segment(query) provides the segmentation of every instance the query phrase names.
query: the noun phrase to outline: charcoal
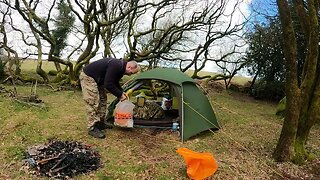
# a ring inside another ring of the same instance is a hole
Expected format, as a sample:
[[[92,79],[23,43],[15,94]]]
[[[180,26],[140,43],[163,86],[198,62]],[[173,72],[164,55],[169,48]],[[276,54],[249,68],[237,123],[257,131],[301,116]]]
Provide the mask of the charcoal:
[[[47,144],[43,145],[39,145],[32,147],[28,148],[26,155],[26,161],[28,166],[33,172],[35,171],[37,175],[44,176],[61,179],[66,179],[81,174],[87,173],[91,171],[94,171],[101,167],[100,156],[98,153],[87,146],[75,141],[66,141],[52,140]]]

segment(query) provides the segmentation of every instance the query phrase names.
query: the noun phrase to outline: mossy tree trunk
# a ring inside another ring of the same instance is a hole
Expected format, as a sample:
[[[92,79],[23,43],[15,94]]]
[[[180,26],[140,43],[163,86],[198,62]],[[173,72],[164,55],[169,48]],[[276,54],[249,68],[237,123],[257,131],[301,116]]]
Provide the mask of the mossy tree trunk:
[[[56,68],[57,72],[61,72],[62,70],[60,64],[58,62],[54,62],[54,64]]]
[[[38,62],[36,70],[37,74],[41,76],[43,78],[44,82],[44,83],[48,83],[49,81],[47,73],[42,69],[42,61],[41,60],[39,61],[38,59]]]
[[[36,40],[37,44],[33,46],[36,46],[38,54],[37,65],[36,71],[38,75],[39,75],[43,78],[44,82],[44,83],[48,83],[49,81],[47,73],[42,69],[42,56],[43,52],[42,51],[42,46],[41,48],[42,44],[39,36],[32,28],[32,33],[33,33]]]
[[[305,147],[310,131],[316,120],[315,118],[319,112],[315,110],[318,109],[319,101],[319,81],[319,61],[318,57],[319,51],[319,25],[318,23],[319,21],[317,12],[319,11],[319,1],[308,0],[308,14],[305,10],[303,1],[298,1],[294,2],[294,5],[298,14],[303,29],[308,41],[307,54],[303,71],[303,77],[302,82],[300,87],[302,94],[302,102],[300,112],[300,117],[297,132],[295,146],[295,153],[294,161],[298,164],[303,164],[308,158],[308,154],[306,151]]]
[[[297,42],[295,36],[295,30],[293,26],[293,22],[291,16],[290,8],[287,0],[277,0],[284,40],[284,50],[286,62],[286,99],[287,101],[285,118],[279,141],[274,152],[274,158],[278,161],[292,161],[298,164],[303,164],[308,158],[308,154],[305,146],[312,127],[319,118],[319,98],[320,91],[319,88],[319,69],[320,71],[318,56],[319,29],[317,13],[319,9],[319,1],[307,0],[307,6],[304,6],[304,0],[293,1],[293,5],[299,18],[299,22],[302,28],[307,41],[305,49],[307,54],[301,79],[301,86],[298,85],[297,56]]]

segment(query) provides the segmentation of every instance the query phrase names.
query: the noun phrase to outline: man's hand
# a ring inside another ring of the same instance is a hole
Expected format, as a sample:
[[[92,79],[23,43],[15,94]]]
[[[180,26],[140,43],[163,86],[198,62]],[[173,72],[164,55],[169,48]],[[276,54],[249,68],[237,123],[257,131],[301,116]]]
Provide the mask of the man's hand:
[[[128,97],[126,93],[123,93],[121,97],[120,96],[120,101],[124,101],[124,100],[128,99]]]

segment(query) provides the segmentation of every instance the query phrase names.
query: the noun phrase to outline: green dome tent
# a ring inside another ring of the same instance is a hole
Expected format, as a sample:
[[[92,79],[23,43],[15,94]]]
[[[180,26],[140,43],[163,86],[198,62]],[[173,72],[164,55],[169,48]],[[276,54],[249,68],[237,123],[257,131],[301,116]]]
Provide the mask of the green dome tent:
[[[167,68],[156,68],[151,70],[137,74],[123,89],[127,91],[135,86],[140,83],[147,80],[156,80],[163,81],[169,84],[174,90],[173,96],[177,97],[177,101],[179,113],[179,129],[181,137],[181,141],[184,141],[193,136],[199,133],[209,129],[219,129],[219,125],[215,116],[214,112],[208,99],[204,94],[197,86],[195,81],[191,78],[182,72],[178,70]],[[108,120],[112,116],[115,106],[118,102],[117,98],[108,108],[109,112],[107,116]]]

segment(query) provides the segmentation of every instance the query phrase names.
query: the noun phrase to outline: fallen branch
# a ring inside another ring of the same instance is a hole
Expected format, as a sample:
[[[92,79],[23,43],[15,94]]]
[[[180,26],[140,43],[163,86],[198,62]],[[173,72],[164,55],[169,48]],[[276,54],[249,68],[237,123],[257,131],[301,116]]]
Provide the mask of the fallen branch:
[[[66,159],[67,155],[66,155],[59,160],[58,161],[50,170],[50,171],[55,172],[53,170],[63,162],[61,161],[64,161]]]
[[[60,158],[60,155],[59,155],[49,158],[38,161],[37,160],[37,165],[40,165],[45,164],[52,160]]]
[[[47,110],[45,104],[43,103],[36,103],[23,101],[16,98],[13,98],[13,100],[21,104],[29,106],[33,106],[45,109],[46,110]]]
[[[59,168],[51,170],[50,168],[49,174],[50,173],[55,173],[60,171],[70,166],[72,164],[70,163],[67,164]]]

